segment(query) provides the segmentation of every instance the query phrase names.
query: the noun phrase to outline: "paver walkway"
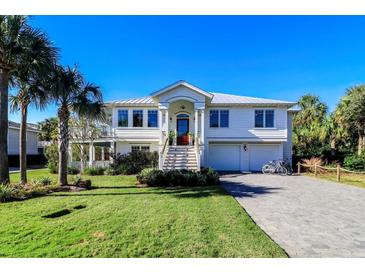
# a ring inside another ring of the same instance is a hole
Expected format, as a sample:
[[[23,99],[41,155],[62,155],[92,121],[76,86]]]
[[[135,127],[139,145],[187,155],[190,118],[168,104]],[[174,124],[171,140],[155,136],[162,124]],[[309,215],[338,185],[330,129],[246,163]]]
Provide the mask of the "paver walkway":
[[[223,175],[221,179],[224,188],[231,193],[259,226],[292,257],[365,257],[365,189],[352,186],[319,180],[304,176],[285,176],[254,174]]]

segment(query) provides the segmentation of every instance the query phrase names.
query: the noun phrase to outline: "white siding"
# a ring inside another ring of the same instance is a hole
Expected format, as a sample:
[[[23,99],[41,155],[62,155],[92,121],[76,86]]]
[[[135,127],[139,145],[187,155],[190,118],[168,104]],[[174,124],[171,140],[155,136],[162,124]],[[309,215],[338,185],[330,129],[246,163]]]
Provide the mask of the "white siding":
[[[159,110],[155,107],[119,107],[113,108],[112,115],[112,127],[114,128],[115,136],[120,138],[131,139],[159,139],[159,128],[154,128],[148,127],[148,110]],[[128,117],[129,121],[128,123],[128,127],[118,127],[118,109],[128,109]],[[143,110],[143,127],[133,127],[133,110]]]
[[[263,108],[242,108],[237,107],[233,108],[222,107],[218,108],[206,108],[205,127],[205,134],[206,138],[245,138],[254,140],[277,139],[287,139],[287,110],[280,108],[268,108],[275,110],[274,123],[274,128],[254,128],[255,116],[255,109],[265,109]],[[212,109],[229,109],[229,128],[210,128],[209,121],[209,111]]]
[[[19,129],[8,128],[8,154],[11,155],[19,155]],[[38,138],[37,133],[32,131],[28,131],[27,134],[27,154],[29,155],[33,155],[38,154]]]
[[[158,142],[116,142],[116,153],[125,154],[131,152],[131,147],[134,146],[150,146],[150,150],[151,152],[156,151],[158,151],[159,145],[158,147]]]

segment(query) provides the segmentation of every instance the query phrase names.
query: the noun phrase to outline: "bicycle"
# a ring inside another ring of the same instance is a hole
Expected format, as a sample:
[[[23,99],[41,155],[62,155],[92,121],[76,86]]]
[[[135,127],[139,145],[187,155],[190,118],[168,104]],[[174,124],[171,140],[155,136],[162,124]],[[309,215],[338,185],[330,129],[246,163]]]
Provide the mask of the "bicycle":
[[[288,175],[292,174],[292,170],[289,163],[288,163],[284,161],[275,160],[267,163],[262,167],[262,173],[265,174],[272,174],[276,173],[280,175]]]

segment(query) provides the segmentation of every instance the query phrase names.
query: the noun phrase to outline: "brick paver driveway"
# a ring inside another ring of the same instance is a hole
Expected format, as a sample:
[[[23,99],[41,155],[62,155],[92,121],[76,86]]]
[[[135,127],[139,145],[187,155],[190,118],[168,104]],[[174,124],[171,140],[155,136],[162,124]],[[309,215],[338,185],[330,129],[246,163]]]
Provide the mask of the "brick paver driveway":
[[[319,180],[303,176],[285,176],[253,174],[240,175],[222,175],[221,180],[225,189],[233,195],[258,225],[292,257],[365,257],[365,189],[352,186]]]

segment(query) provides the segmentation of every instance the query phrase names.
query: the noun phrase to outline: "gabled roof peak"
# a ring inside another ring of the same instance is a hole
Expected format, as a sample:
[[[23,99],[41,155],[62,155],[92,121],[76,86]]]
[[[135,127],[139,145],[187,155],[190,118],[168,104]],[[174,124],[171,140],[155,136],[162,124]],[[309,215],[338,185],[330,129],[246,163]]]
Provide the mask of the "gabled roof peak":
[[[167,86],[155,92],[151,93],[152,98],[153,97],[158,96],[164,93],[168,92],[173,89],[180,86],[184,86],[192,90],[209,98],[212,98],[213,96],[214,95],[196,86],[191,84],[184,80],[180,80]]]

